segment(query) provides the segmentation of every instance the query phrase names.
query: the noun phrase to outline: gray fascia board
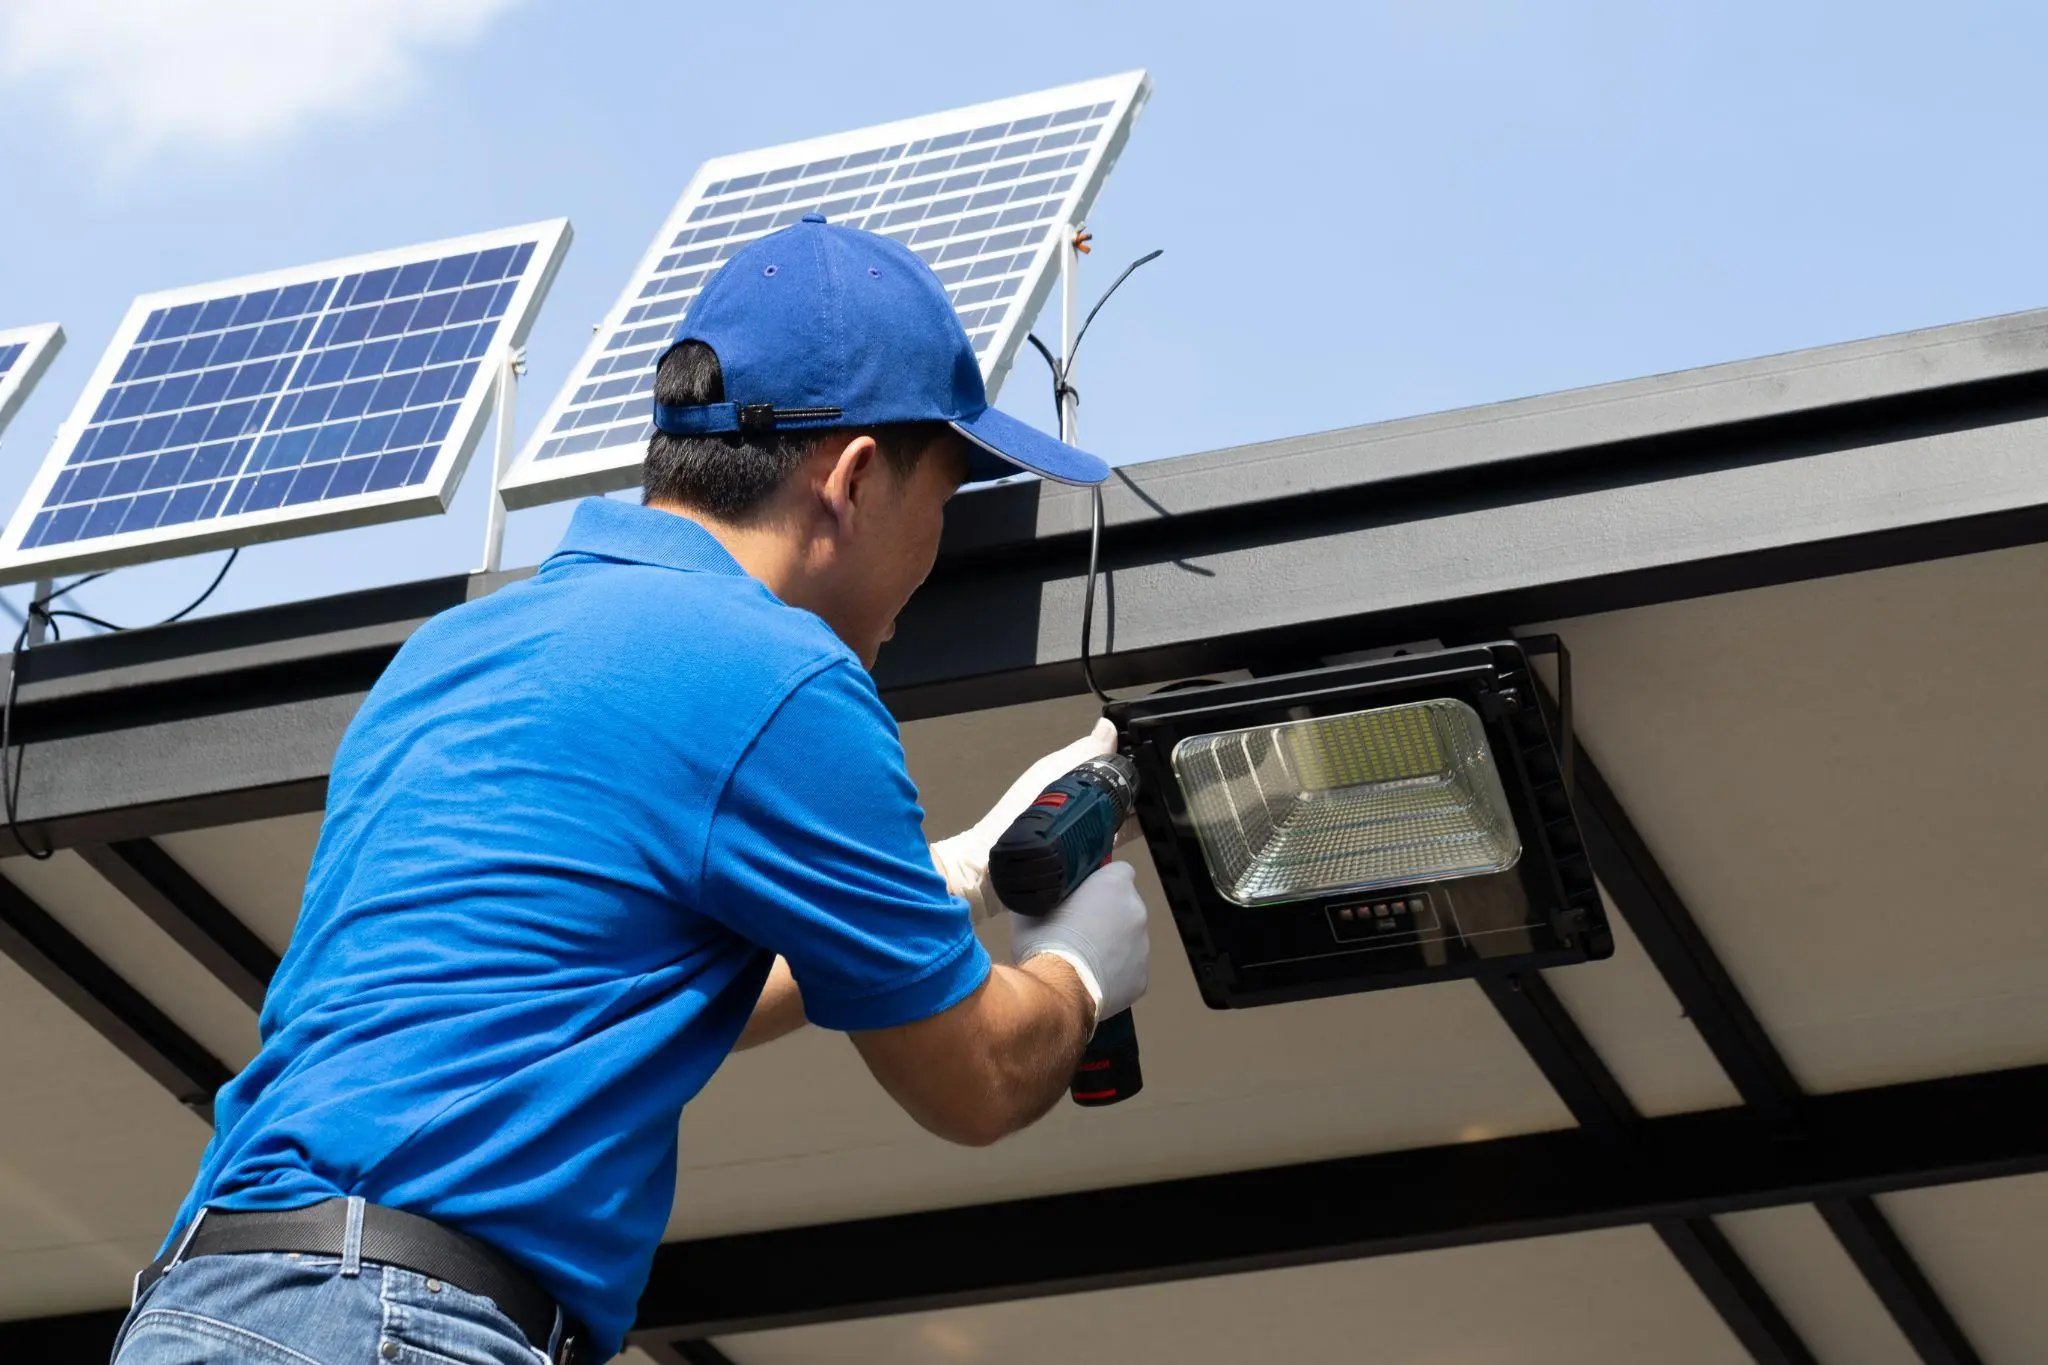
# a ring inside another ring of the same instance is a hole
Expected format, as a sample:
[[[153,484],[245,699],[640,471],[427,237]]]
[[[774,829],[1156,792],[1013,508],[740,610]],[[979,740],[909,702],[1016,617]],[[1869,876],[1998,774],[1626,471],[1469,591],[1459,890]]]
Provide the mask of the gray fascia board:
[[[1418,416],[1234,447],[1122,468],[1104,490],[1105,527],[1361,488],[1419,477],[1437,478],[1557,455],[1610,449],[1621,459],[1640,445],[1723,428],[1811,419],[1835,410],[2024,378],[2048,371],[2048,308]],[[980,552],[1009,542],[1086,532],[1091,519],[1089,490],[1048,484],[1026,528],[1009,493],[1025,483],[960,500],[948,521],[945,551]]]

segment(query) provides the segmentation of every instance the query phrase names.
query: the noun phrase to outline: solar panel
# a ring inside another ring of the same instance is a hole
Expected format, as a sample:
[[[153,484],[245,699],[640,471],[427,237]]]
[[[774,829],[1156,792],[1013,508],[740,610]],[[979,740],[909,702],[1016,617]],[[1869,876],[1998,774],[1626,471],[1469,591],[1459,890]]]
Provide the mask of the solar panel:
[[[0,433],[4,433],[6,425],[64,342],[64,335],[59,324],[51,323],[0,330]]]
[[[635,482],[650,432],[653,365],[703,282],[741,245],[814,213],[902,240],[932,266],[946,286],[976,348],[992,396],[1054,281],[1060,224],[1083,219],[1150,91],[1144,72],[1135,72],[995,102],[709,161],[700,167],[501,486],[506,503],[515,507],[622,487]]]
[[[567,220],[553,221],[138,297],[0,540],[0,581],[12,581],[443,510],[481,430],[501,356],[522,342],[569,241]]]

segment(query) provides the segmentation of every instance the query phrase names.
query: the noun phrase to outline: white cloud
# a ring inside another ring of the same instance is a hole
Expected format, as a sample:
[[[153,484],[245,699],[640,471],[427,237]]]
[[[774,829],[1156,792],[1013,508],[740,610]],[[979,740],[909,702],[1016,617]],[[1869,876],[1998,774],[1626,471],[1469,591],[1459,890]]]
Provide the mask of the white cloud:
[[[418,88],[424,56],[471,41],[517,0],[7,0],[0,4],[0,80],[32,84],[116,164],[169,150],[245,152],[281,144],[309,122],[387,112]]]

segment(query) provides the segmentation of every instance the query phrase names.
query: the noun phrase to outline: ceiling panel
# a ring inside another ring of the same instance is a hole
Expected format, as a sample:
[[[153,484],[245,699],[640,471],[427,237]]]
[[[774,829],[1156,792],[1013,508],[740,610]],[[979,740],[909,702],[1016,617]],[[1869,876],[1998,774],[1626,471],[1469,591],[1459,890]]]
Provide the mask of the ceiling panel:
[[[791,1365],[828,1360],[891,1361],[906,1365],[1083,1365],[1152,1361],[1215,1365],[1263,1359],[1305,1365],[1383,1361],[1414,1365],[1584,1365],[1588,1362],[1656,1362],[1660,1365],[1736,1365],[1749,1359],[1691,1283],[1646,1229],[1620,1230],[1465,1248],[722,1338],[718,1343],[738,1365]],[[963,1249],[963,1254],[1001,1255],[1001,1247]]]
[[[2043,1293],[2044,1271],[2048,1271],[2048,1175],[2035,1175],[1887,1194],[1877,1201],[1987,1365],[2035,1365],[2048,1358],[2048,1296]]]
[[[238,1069],[255,1055],[259,1042],[255,1016],[235,995],[75,853],[62,850],[45,862],[19,856],[6,860],[0,871],[41,907],[230,1069]]]
[[[1615,1076],[1630,1101],[1646,1117],[1740,1104],[1740,1097],[1638,941],[1603,890],[1603,901],[1616,944],[1612,959],[1548,971],[1543,974],[1595,1050]]]
[[[1583,618],[1556,625],[1574,650],[1578,721],[1589,750],[1802,1083],[1820,1092],[2048,1060],[2048,918],[2039,913],[2040,887],[2048,881],[2048,841],[2034,836],[2039,811],[2048,804],[2048,734],[2027,709],[2048,664],[2048,547],[2035,546]]]
[[[183,867],[273,949],[282,954],[294,926],[322,817],[316,812],[164,835],[157,842]]]
[[[0,1086],[0,1257],[0,1319],[104,1307],[122,1301],[128,1277],[158,1246],[191,1180],[209,1129],[12,962],[0,956]]]
[[[1917,1365],[1919,1359],[1866,1280],[1812,1205],[1797,1205],[1722,1216],[1714,1220],[1822,1365]]]

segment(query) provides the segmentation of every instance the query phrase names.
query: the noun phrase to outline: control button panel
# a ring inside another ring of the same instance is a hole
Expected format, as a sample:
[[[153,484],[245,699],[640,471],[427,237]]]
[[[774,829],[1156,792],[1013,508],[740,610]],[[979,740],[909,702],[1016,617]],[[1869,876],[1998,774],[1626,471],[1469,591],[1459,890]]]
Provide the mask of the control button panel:
[[[1419,934],[1435,934],[1441,927],[1431,892],[1422,891],[1374,898],[1330,908],[1328,914],[1332,930],[1339,941],[1355,943],[1383,940],[1403,940]]]

